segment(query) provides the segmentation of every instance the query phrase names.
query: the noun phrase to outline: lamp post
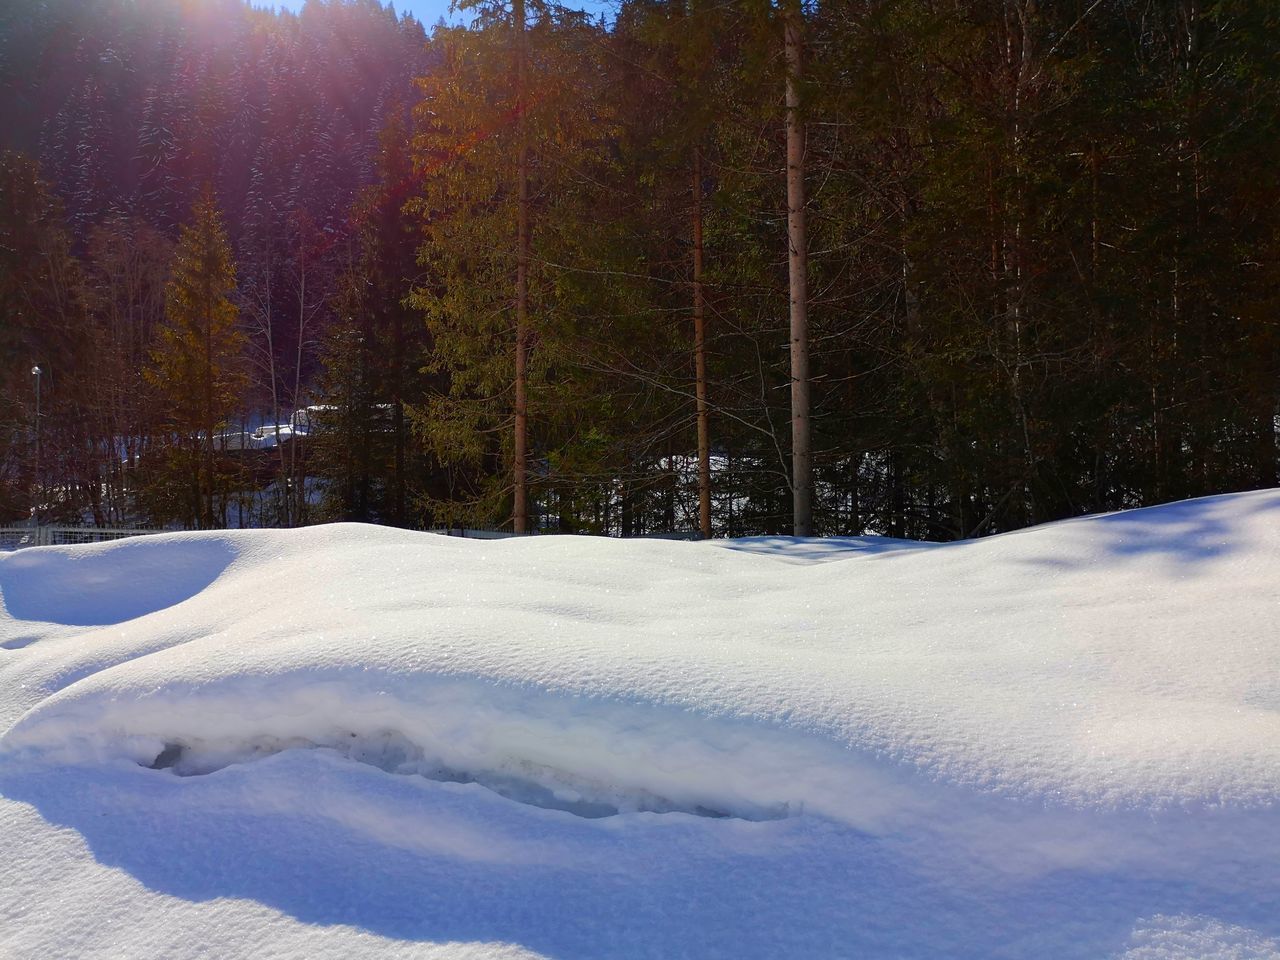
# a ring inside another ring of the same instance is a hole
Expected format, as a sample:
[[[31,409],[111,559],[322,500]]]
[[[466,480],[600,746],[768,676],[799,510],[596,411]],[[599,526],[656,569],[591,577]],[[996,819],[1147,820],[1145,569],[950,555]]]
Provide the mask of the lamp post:
[[[31,373],[35,380],[36,412],[36,443],[35,476],[36,500],[34,511],[34,518],[38,526],[40,519],[40,501],[43,496],[41,481],[41,396],[42,370],[40,366],[36,365],[32,367]]]

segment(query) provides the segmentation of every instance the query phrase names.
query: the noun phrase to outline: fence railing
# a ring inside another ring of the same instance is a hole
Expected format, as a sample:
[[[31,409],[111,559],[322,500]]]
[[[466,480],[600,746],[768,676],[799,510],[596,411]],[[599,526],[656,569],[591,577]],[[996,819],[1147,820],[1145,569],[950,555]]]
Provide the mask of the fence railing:
[[[465,528],[455,527],[449,528],[438,527],[426,529],[424,532],[442,535],[475,539],[504,539],[519,536],[526,536],[532,534],[517,534],[509,530],[482,528]]]
[[[511,531],[498,528],[447,528],[437,527],[426,529],[426,532],[449,536],[476,539],[503,539],[521,536],[541,536],[558,535],[559,531],[538,531],[525,534],[517,534]],[[631,539],[658,539],[682,541],[695,541],[703,539],[698,531],[670,531],[634,535]]]
[[[45,542],[42,537],[42,528],[36,527],[0,527],[0,551],[12,551],[23,547],[41,545]]]
[[[114,527],[88,527],[61,525],[0,526],[0,551],[10,551],[33,546],[66,545],[93,543],[164,532],[157,529]]]

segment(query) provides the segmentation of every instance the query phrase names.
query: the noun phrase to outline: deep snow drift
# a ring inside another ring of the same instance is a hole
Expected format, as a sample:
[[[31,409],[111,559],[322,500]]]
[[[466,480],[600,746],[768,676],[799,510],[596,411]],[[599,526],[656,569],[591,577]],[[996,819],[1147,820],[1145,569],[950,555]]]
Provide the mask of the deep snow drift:
[[[1280,491],[1263,491],[1067,522],[959,545],[927,545],[863,538],[811,542],[774,538],[703,544],[570,538],[470,541],[360,526],[156,536],[88,547],[31,549],[0,557],[0,930],[0,956],[855,957],[1280,957]]]

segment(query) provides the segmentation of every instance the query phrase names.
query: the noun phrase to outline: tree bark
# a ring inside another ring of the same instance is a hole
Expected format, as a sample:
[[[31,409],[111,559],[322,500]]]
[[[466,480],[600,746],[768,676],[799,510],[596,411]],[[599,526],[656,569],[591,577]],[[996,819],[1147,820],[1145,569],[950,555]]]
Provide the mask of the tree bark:
[[[528,154],[526,104],[527,41],[524,0],[514,0],[513,7],[516,48],[517,169],[518,191],[517,236],[515,399],[515,426],[513,460],[513,526],[517,534],[527,533],[529,528],[526,475],[527,447],[527,352],[528,330],[528,273],[530,254],[528,212]]]
[[[800,0],[790,0],[785,19],[787,166],[790,314],[790,345],[792,444],[793,523],[795,536],[812,536],[812,457],[810,435],[810,393],[807,306],[807,256],[804,169],[805,128],[801,112],[799,83],[801,79],[803,11]]]
[[[204,325],[204,381],[203,385],[205,430],[206,436],[206,480],[208,484],[207,497],[202,525],[202,529],[212,529],[214,512],[214,430],[213,407],[212,321],[212,317],[207,304],[210,297],[206,297]]]
[[[392,407],[394,440],[392,498],[392,518],[395,526],[403,526],[405,522],[405,459],[406,447],[402,382],[404,349],[403,318],[400,308],[396,307],[393,318],[393,342]]]
[[[701,148],[695,145],[693,157],[693,197],[692,218],[693,252],[693,299],[698,457],[699,526],[702,537],[710,538],[712,534],[711,515],[711,486],[705,316],[705,294],[703,282],[703,228],[702,191],[703,169]]]
[[[286,486],[286,495],[289,501],[287,520],[290,526],[298,525],[302,522],[305,505],[305,478],[300,475],[299,454],[300,442],[297,435],[298,421],[298,409],[301,398],[301,374],[307,322],[306,301],[306,282],[307,276],[306,253],[306,223],[302,221],[300,225],[299,246],[300,275],[299,280],[299,315],[295,354],[289,453],[289,476]]]

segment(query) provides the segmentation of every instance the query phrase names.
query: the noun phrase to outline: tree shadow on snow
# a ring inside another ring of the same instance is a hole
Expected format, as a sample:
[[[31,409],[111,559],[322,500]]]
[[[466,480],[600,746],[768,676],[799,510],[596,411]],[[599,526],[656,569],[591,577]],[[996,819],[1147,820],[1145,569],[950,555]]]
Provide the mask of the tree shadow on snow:
[[[587,821],[559,811],[534,810],[471,787],[419,783],[346,764],[282,757],[185,781],[157,770],[55,768],[21,775],[0,770],[0,792],[34,805],[48,822],[77,830],[100,863],[124,870],[154,891],[197,902],[227,897],[257,901],[311,925],[345,924],[400,941],[509,942],[564,960],[597,960],[604,957],[713,958],[1100,958],[1121,951],[1139,917],[1183,913],[1256,926],[1258,915],[1280,917],[1280,902],[1228,896],[1184,882],[1139,882],[1131,877],[1067,873],[1020,881],[981,875],[964,862],[923,874],[913,869],[893,846],[813,816],[761,823],[707,820],[680,815],[637,815]],[[350,797],[350,814],[334,818],[325,796]],[[296,787],[279,787],[281,774],[297,780]]]
[[[918,541],[876,536],[845,536],[810,538],[776,535],[747,537],[709,541],[716,547],[737,552],[767,555],[795,563],[819,563],[849,559],[853,557],[877,555],[944,546],[930,541]]]
[[[1083,517],[1056,525],[1065,535],[1082,534],[1079,539],[1058,541],[1057,545],[1078,544],[1084,548],[1084,558],[1072,558],[1070,554],[1039,557],[1026,562],[1047,568],[1074,569],[1105,563],[1147,558],[1163,559],[1185,573],[1230,556],[1251,545],[1256,537],[1254,519],[1280,510],[1280,495],[1275,491],[1258,491],[1253,493],[1201,498],[1102,516]],[[1017,531],[1007,536],[1015,537],[1029,531]]]

